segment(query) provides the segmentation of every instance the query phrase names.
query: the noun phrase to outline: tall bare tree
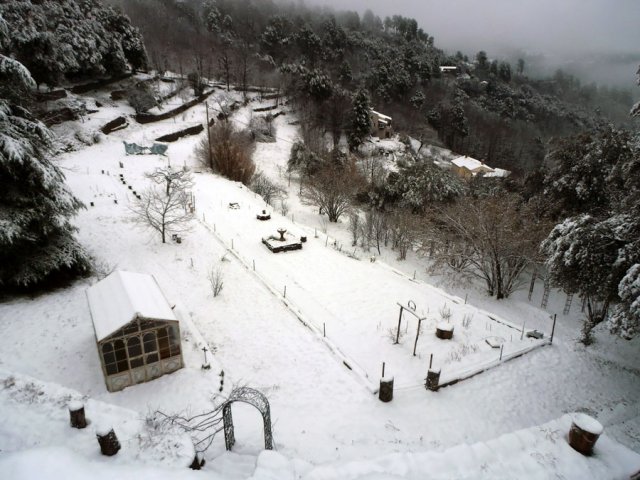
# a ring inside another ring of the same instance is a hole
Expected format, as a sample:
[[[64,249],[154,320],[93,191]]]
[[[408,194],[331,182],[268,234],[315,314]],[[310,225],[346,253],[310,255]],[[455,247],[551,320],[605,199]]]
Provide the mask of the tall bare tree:
[[[302,187],[301,197],[305,202],[318,207],[320,213],[326,213],[330,222],[337,222],[341,216],[349,211],[355,194],[363,183],[361,175],[351,163],[345,166],[337,166],[333,164],[327,164],[319,171],[305,181]]]
[[[521,203],[520,197],[511,194],[476,198],[464,197],[454,204],[440,210],[426,227],[427,234],[422,243],[423,247],[431,249],[431,242],[437,242],[436,255],[439,260],[457,265],[485,282],[488,294],[499,299],[507,297],[520,286],[520,276],[529,263],[538,258],[538,246],[551,227],[544,221],[538,221],[529,211],[529,206]]]
[[[162,239],[162,243],[166,243],[166,234],[182,233],[190,229],[190,221],[194,218],[189,205],[189,195],[187,191],[193,184],[191,176],[187,171],[172,171],[168,168],[155,171],[147,176],[152,180],[153,185],[142,193],[140,197],[136,199],[130,207],[136,222],[143,226],[159,233]]]

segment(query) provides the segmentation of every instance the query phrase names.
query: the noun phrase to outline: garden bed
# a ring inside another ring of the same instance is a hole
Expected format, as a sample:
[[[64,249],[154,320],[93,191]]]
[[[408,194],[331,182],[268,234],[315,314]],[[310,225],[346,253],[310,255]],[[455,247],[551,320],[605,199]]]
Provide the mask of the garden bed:
[[[280,235],[278,236],[270,236],[262,238],[262,243],[266,245],[269,250],[275,253],[302,249],[302,241],[290,233],[279,231]]]

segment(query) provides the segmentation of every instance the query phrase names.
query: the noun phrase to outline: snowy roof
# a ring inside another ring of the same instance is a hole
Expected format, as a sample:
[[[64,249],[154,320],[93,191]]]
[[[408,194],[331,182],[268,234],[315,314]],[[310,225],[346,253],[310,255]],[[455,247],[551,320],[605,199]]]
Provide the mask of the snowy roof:
[[[441,66],[439,67],[441,72],[448,71],[453,71],[457,70],[457,67],[455,66]]]
[[[372,109],[371,108],[371,112],[375,115],[379,117],[380,119],[385,120],[391,121],[392,119],[392,117],[387,116],[376,111]]]
[[[480,161],[468,156],[462,156],[452,160],[453,164],[459,167],[468,169],[472,172],[476,171],[483,167],[489,171],[493,171],[492,168],[484,164]]]
[[[87,289],[87,297],[96,335],[98,341],[102,340],[131,321],[137,316],[154,319],[169,320],[177,321],[178,320],[153,276],[146,274],[121,271],[115,271],[105,278]]]

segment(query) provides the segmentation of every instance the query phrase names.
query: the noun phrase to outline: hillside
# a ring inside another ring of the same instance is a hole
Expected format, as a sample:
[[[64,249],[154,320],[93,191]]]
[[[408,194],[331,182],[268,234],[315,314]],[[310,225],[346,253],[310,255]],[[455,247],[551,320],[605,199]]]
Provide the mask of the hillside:
[[[421,337],[419,355],[412,358],[414,324],[406,318],[408,332],[398,347],[387,333],[397,323],[398,302],[416,301],[419,311],[435,323],[444,302],[462,335],[452,346],[456,351],[476,329],[481,338],[499,333],[500,323],[482,316],[485,308],[493,319],[550,333],[549,313],[562,311],[563,296],[555,292],[546,312],[527,301],[525,291],[505,302],[491,302],[474,284],[447,286],[448,293],[429,285],[440,280],[426,273],[423,261],[412,254],[402,263],[388,249],[372,264],[369,250],[347,250],[348,224],[323,225],[316,208],[299,203],[295,180],[287,187],[289,207],[286,217],[241,185],[202,171],[191,154],[198,137],[188,137],[169,145],[168,156],[126,155],[122,141],[146,144],[163,133],[202,122],[206,112],[201,104],[175,119],[148,125],[132,125],[106,137],[96,130],[110,119],[134,113],[122,102],[109,101],[107,91],[82,97],[83,103],[104,105],[81,123],[56,126],[60,136],[79,130],[100,142],[60,156],[72,192],[90,206],[77,217],[78,239],[104,268],[152,273],[178,312],[182,325],[186,367],[174,374],[115,393],[107,393],[102,380],[84,290],[96,277],[33,299],[16,298],[0,305],[3,326],[2,359],[6,378],[3,410],[22,409],[29,396],[11,394],[14,382],[28,374],[33,390],[41,380],[52,383],[51,389],[71,388],[76,395],[134,410],[145,419],[153,412],[206,411],[217,393],[221,370],[225,370],[223,396],[236,384],[257,387],[270,397],[278,453],[319,465],[316,472],[306,463],[261,455],[261,432],[257,414],[249,408],[234,407],[237,443],[236,454],[223,454],[224,444],[218,436],[206,454],[207,470],[224,478],[260,478],[268,472],[306,472],[309,478],[344,478],[344,469],[355,472],[351,478],[365,478],[373,472],[392,471],[413,479],[403,462],[417,462],[446,476],[478,475],[478,465],[490,461],[481,451],[501,449],[490,440],[506,433],[551,421],[569,411],[586,411],[603,421],[607,434],[637,451],[637,344],[611,338],[600,329],[596,345],[587,350],[573,343],[579,316],[578,308],[559,320],[554,342],[436,393],[425,390],[422,379],[431,352],[444,374],[484,362],[481,352],[456,356],[434,350],[427,331]],[[195,171],[196,222],[180,243],[160,244],[157,235],[135,228],[128,206],[133,198],[131,191],[115,178],[121,173],[138,192],[146,185],[143,173],[168,163]],[[618,473],[598,463],[601,455],[626,455],[615,460],[627,474],[640,466],[636,457],[604,438],[597,457],[584,463],[579,453],[555,450],[564,440],[540,443],[528,434],[518,434],[524,448],[541,448],[538,460],[523,470],[543,477],[548,470],[559,471],[559,457],[567,460],[566,478],[588,474],[604,478],[617,478]],[[59,459],[82,476],[88,467],[75,453],[43,450],[21,455],[10,453],[49,444],[38,437],[23,438],[12,418],[29,418],[22,414],[7,416],[2,430],[4,465],[29,479],[24,463],[35,457],[60,469]],[[289,112],[276,118],[277,142],[259,144],[254,156],[260,168],[274,181],[287,186],[283,170],[297,127],[289,124],[295,117]],[[454,473],[439,462],[449,462],[434,453],[412,460],[401,452],[440,450],[475,442],[490,442],[471,447],[479,459]],[[272,254],[259,239],[278,226],[308,238],[301,251]],[[376,397],[381,362],[395,378],[396,390],[393,403],[385,405]],[[225,284],[220,296],[213,298],[206,276],[213,265],[222,268]],[[58,432],[64,423],[65,401],[57,400],[49,428]],[[118,458],[119,471],[154,476],[154,471],[130,467],[129,453]],[[231,117],[243,124],[251,109],[270,104],[257,98]],[[215,355],[212,371],[201,371],[203,345]],[[381,470],[379,457],[398,451],[389,470]],[[460,325],[467,311],[475,312],[468,335]],[[151,451],[136,457],[135,464],[153,464]],[[266,207],[273,219],[263,224],[254,216]],[[92,468],[112,469],[91,454]],[[124,440],[130,436],[114,417],[113,423]],[[336,461],[357,462],[351,467],[334,465]],[[89,402],[89,419],[96,409]],[[170,461],[176,467],[184,460]],[[494,478],[491,468],[485,478]],[[499,444],[511,443],[506,436]],[[538,283],[535,296],[542,294]]]

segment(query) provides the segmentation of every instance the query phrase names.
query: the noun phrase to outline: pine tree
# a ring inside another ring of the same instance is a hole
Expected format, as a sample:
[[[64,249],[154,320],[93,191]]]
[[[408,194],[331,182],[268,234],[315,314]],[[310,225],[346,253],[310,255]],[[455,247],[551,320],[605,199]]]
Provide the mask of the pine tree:
[[[49,159],[52,134],[42,123],[34,119],[26,109],[15,103],[21,92],[33,88],[35,84],[28,71],[18,62],[0,54],[0,93],[5,98],[0,98],[0,199],[0,288],[28,288],[62,276],[68,277],[89,270],[89,258],[73,236],[74,229],[69,220],[83,205],[73,196],[64,183],[64,174]],[[0,45],[6,44],[2,36],[2,18],[0,15]]]
[[[360,88],[353,97],[353,104],[350,117],[350,130],[348,136],[348,140],[349,148],[353,151],[357,149],[363,142],[370,132],[370,109],[369,98],[366,90]]]

